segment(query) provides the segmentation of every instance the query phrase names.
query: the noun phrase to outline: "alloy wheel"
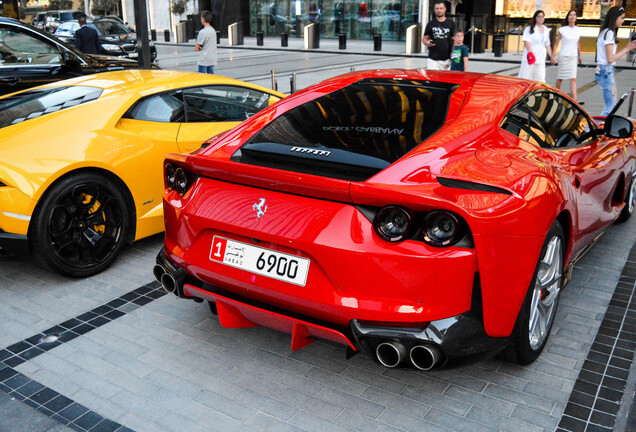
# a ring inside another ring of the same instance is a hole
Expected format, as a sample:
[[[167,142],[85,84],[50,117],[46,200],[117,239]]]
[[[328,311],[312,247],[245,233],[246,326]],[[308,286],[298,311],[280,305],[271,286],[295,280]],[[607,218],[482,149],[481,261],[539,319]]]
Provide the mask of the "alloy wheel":
[[[563,251],[561,238],[555,235],[550,241],[541,260],[534,287],[530,307],[530,316],[528,321],[529,341],[530,347],[535,350],[542,346],[547,337],[556,313],[557,300],[560,292],[563,263]]]
[[[122,240],[124,220],[122,209],[122,205],[108,188],[94,182],[84,182],[67,189],[57,197],[48,218],[47,225],[49,239],[56,257],[69,267],[77,269],[85,269],[97,266],[109,259],[115,251]]]

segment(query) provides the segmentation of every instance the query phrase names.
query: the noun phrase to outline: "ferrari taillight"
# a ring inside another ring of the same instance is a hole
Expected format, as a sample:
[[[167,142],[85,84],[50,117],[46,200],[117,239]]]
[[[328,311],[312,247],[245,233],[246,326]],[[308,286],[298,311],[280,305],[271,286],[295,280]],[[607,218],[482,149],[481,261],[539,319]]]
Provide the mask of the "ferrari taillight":
[[[174,189],[175,185],[175,169],[173,165],[169,163],[166,163],[164,168],[165,184],[168,189]]]
[[[392,205],[383,208],[378,211],[373,220],[373,227],[377,234],[384,240],[391,242],[397,242],[409,239],[421,241],[436,247],[445,247],[455,245],[467,237],[468,233],[467,223],[459,216],[446,210],[436,210],[428,212],[415,212],[406,208]]]
[[[164,177],[165,185],[168,190],[175,190],[180,196],[184,196],[192,185],[197,180],[197,176],[186,169],[170,162],[167,162],[164,166]]]
[[[406,239],[411,232],[412,219],[410,211],[404,208],[396,206],[388,206],[380,210],[376,216],[373,223],[374,228],[380,237],[387,241],[396,242]]]
[[[424,218],[420,233],[423,241],[433,246],[442,247],[454,245],[462,239],[465,235],[464,223],[459,217],[450,212],[441,210],[428,213]]]

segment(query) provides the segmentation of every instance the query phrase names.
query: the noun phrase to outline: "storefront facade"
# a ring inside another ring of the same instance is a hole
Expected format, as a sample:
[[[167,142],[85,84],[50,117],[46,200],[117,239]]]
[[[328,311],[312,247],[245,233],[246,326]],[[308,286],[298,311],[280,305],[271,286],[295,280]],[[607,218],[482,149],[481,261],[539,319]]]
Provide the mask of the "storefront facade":
[[[381,34],[384,40],[404,40],[405,28],[419,22],[419,0],[266,0],[251,0],[249,13],[250,27],[252,35],[261,30],[265,35],[276,35],[286,32],[292,37],[302,37],[303,27],[314,22],[320,26],[321,37],[330,38],[337,38],[340,33],[344,33],[350,39],[372,39],[374,34]]]

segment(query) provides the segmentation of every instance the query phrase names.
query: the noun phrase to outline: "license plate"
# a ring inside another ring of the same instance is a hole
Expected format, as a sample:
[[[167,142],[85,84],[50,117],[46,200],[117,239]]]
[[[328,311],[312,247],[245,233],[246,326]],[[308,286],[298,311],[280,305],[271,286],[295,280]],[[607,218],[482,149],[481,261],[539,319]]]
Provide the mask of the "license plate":
[[[310,263],[309,259],[304,258],[263,248],[217,236],[214,236],[210,253],[209,259],[229,266],[301,286],[305,286]]]
[[[131,58],[137,58],[138,56],[138,52],[131,52],[133,53],[129,53],[128,57]]]

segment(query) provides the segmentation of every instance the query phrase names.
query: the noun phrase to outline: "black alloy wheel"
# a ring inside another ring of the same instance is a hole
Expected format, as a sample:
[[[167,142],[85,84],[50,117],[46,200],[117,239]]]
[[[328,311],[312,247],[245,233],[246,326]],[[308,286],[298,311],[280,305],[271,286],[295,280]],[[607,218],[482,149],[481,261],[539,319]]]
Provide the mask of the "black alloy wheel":
[[[511,343],[502,354],[504,360],[523,365],[530,364],[540,355],[546,344],[556,315],[560,292],[563,281],[564,258],[567,247],[564,242],[564,233],[560,223],[556,220],[546,236],[534,274],[511,335]]]
[[[130,225],[130,216],[124,195],[108,178],[92,173],[82,173],[70,176],[53,185],[36,209],[30,237],[32,250],[36,259],[48,268],[68,276],[85,277],[101,272],[113,262],[129,236]]]

